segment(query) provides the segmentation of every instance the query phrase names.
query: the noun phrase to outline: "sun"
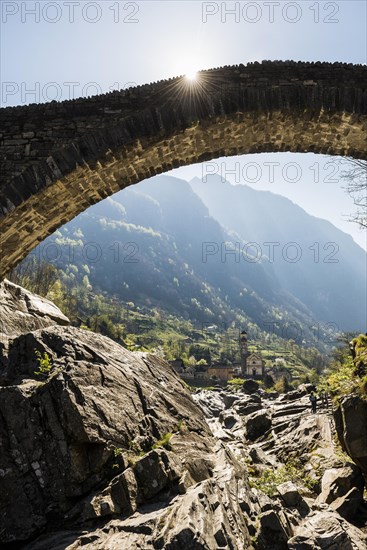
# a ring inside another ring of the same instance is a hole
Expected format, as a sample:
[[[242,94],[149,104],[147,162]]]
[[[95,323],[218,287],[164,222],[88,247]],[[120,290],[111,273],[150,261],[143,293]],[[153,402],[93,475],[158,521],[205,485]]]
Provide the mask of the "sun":
[[[188,81],[193,82],[194,82],[197,80],[198,76],[198,71],[191,69],[186,72],[185,77]]]

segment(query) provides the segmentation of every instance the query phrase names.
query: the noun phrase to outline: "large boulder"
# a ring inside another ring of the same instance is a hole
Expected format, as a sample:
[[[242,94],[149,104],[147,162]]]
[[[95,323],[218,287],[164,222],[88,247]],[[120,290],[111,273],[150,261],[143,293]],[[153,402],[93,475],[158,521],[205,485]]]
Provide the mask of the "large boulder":
[[[54,325],[70,325],[69,320],[53,302],[30,292],[23,288],[7,280],[5,280],[0,283],[0,301],[1,305],[0,312],[0,321],[1,333],[13,337],[38,329]]]
[[[262,402],[260,397],[255,394],[251,394],[253,395],[244,396],[239,399],[234,403],[233,407],[237,413],[241,416],[246,416],[250,414],[263,408]]]
[[[195,402],[199,405],[202,410],[207,418],[217,418],[224,409],[225,407],[222,394],[218,392],[210,391],[206,391],[204,390],[197,393],[193,394],[193,398]]]
[[[252,394],[258,391],[260,386],[258,382],[252,379],[247,379],[249,380],[245,380],[242,385],[242,391],[247,394]]]
[[[358,550],[366,548],[367,538],[362,531],[349,523],[336,513],[328,511],[322,511],[311,514],[300,526],[295,528],[294,536],[288,540],[288,550]]]
[[[291,533],[291,529],[285,515],[279,510],[272,509],[261,513],[259,517],[259,529],[257,535],[257,548],[260,550],[267,550],[271,548],[273,550],[287,550],[287,541]]]
[[[296,486],[291,481],[287,481],[277,486],[277,490],[281,497],[287,507],[295,507],[300,503],[302,498]]]
[[[128,515],[134,513],[138,506],[139,490],[137,480],[132,468],[126,468],[122,473],[115,476],[108,486],[104,489],[96,492],[77,504],[71,511],[66,514],[66,519],[68,520],[76,518],[80,521],[85,521],[103,518],[118,514]]]
[[[173,462],[170,454],[161,449],[151,451],[137,462],[134,468],[135,474],[136,477],[144,498],[149,500],[163,489],[172,484],[180,478],[182,468],[181,468],[179,463]]]
[[[356,518],[359,510],[364,504],[362,493],[355,487],[346,494],[338,498],[331,503],[331,508],[344,518],[348,520],[352,520]]]
[[[367,401],[356,395],[350,395],[341,399],[334,413],[335,424],[339,440],[344,450],[360,468],[363,472],[366,480],[367,478]]]
[[[31,331],[55,325],[59,325],[66,326],[70,324],[69,320],[60,310],[57,306],[50,301],[40,296],[36,295],[13,283],[7,280],[0,282],[0,376],[0,383],[6,382],[8,359],[9,346],[13,339],[22,334],[25,334]]]
[[[291,401],[300,400],[300,399],[316,389],[314,385],[312,384],[303,384],[298,386],[298,388],[294,390],[280,396],[279,401]]]
[[[246,437],[251,441],[253,441],[265,434],[271,427],[271,418],[267,410],[263,409],[258,411],[251,414],[244,419],[244,423],[246,431]]]
[[[228,409],[232,407],[234,403],[240,399],[239,395],[234,394],[230,393],[224,393],[223,398],[223,402],[226,409]]]
[[[364,479],[358,467],[351,463],[341,468],[333,468],[325,470],[321,482],[321,492],[318,498],[318,502],[330,504],[336,499],[345,495],[352,489],[355,488],[363,495],[364,483]]]

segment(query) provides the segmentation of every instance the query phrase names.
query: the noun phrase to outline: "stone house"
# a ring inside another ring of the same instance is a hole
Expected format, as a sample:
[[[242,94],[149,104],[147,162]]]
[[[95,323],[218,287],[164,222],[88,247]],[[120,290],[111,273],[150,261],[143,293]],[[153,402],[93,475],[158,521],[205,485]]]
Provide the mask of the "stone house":
[[[209,378],[214,377],[221,380],[222,381],[227,381],[233,378],[234,376],[234,370],[233,366],[219,365],[213,365],[207,368],[207,375]]]
[[[202,365],[192,365],[185,368],[184,362],[180,359],[178,359],[169,361],[170,364],[177,373],[184,379],[188,381],[200,380],[204,380],[208,379],[207,367]]]

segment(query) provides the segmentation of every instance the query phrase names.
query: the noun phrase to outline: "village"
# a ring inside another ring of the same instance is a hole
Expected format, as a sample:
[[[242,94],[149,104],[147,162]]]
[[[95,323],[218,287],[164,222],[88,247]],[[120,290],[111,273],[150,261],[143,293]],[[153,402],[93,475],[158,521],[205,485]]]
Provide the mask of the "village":
[[[182,359],[177,359],[169,361],[174,370],[179,374],[181,378],[191,385],[206,386],[214,383],[225,384],[236,378],[251,379],[263,381],[266,375],[270,375],[274,382],[285,377],[288,381],[292,381],[292,376],[282,357],[277,357],[271,367],[266,367],[264,359],[260,351],[249,351],[248,334],[244,329],[239,336],[240,362],[236,364],[225,364],[218,362],[214,362],[209,365],[198,364],[186,367]]]

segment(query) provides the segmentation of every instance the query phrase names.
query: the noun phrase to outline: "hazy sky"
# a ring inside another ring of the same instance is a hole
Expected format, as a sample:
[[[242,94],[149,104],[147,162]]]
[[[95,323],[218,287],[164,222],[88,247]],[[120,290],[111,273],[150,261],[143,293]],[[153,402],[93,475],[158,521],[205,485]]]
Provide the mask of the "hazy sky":
[[[183,74],[189,71],[266,59],[317,61],[339,61],[365,64],[367,60],[367,43],[366,39],[367,13],[365,1],[280,1],[232,2],[170,1],[120,2],[116,0],[93,1],[1,1],[1,105],[5,106],[79,97]],[[226,175],[231,182],[245,183],[259,189],[268,189],[286,196],[312,214],[325,218],[352,235],[360,245],[366,247],[366,236],[354,225],[347,222],[345,217],[353,208],[350,198],[345,195],[339,181],[340,168],[324,164],[331,160],[320,156],[280,154],[276,155],[255,155],[216,160],[218,170],[236,169],[240,176]],[[212,165],[183,168],[174,172],[177,176],[190,178],[216,168]],[[274,167],[274,182],[265,162],[279,162]],[[293,166],[288,163],[298,163],[300,172]]]

